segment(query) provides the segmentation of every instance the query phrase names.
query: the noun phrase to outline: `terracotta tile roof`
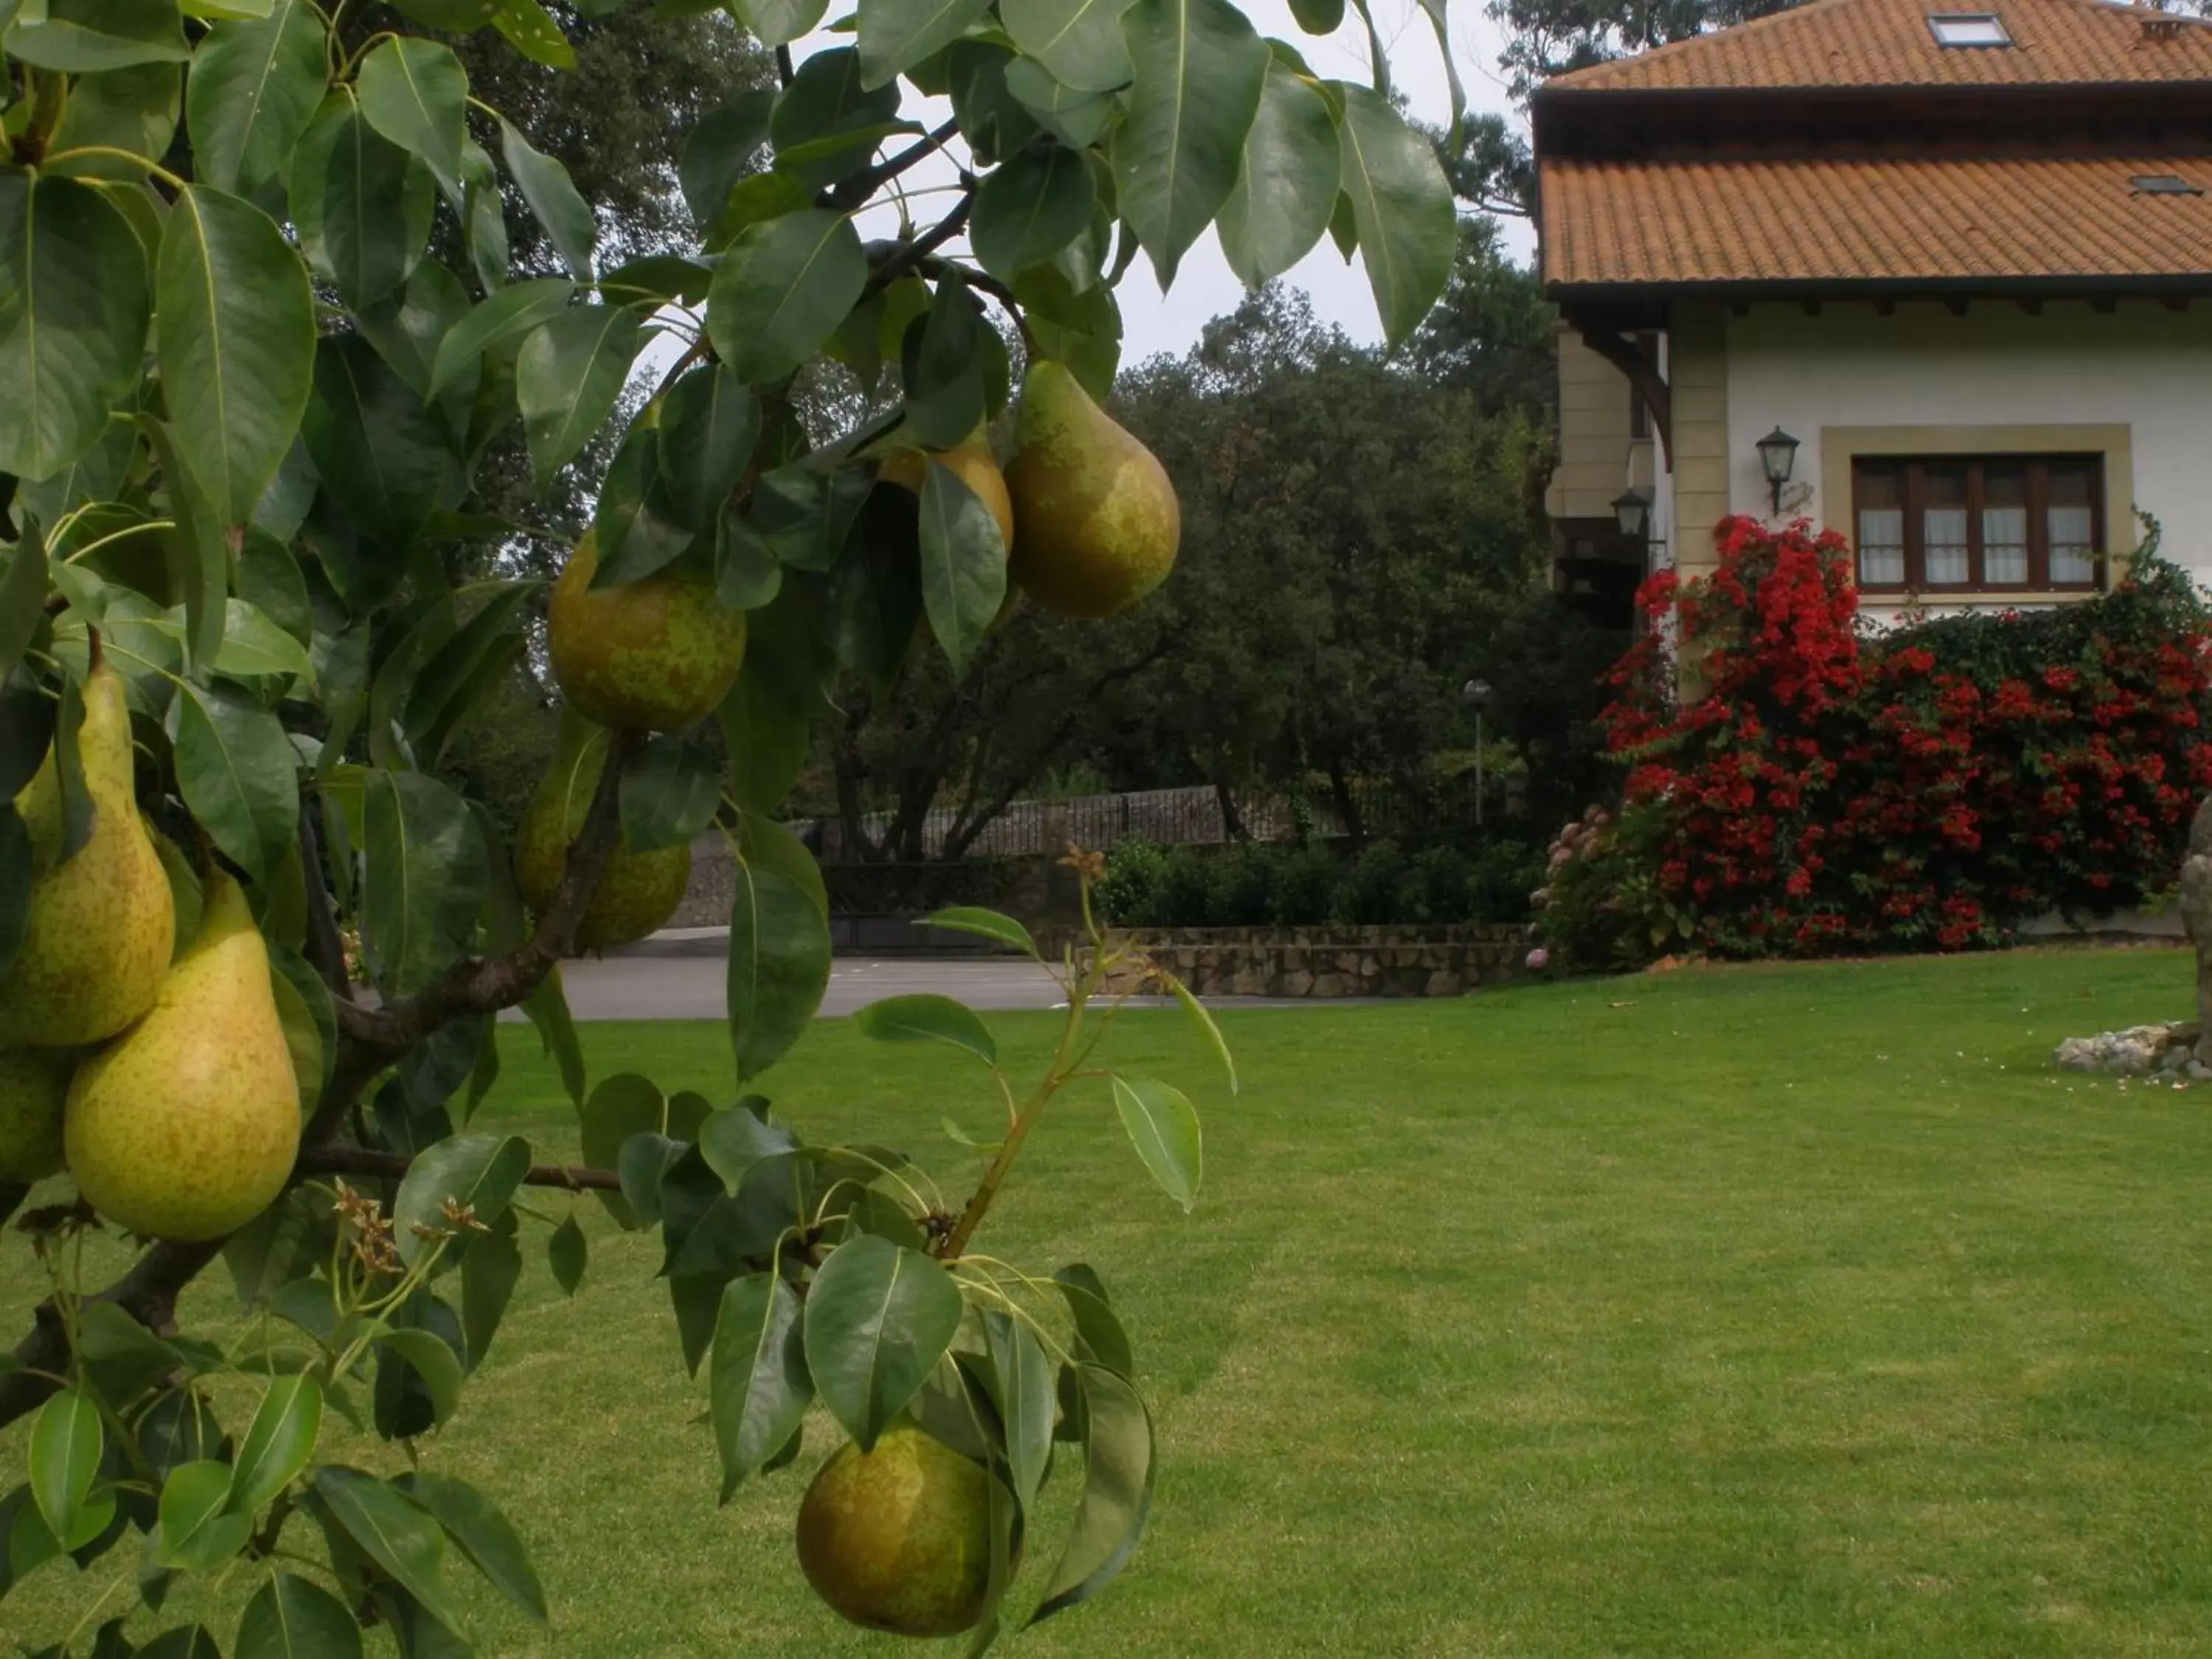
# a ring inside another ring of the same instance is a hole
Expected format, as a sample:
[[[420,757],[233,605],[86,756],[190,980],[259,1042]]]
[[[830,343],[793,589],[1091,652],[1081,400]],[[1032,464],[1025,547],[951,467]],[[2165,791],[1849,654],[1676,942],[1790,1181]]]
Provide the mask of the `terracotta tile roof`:
[[[1540,167],[1541,249],[1545,279],[1551,285],[1796,283],[2212,277],[2212,195],[2135,194],[2133,176],[2170,173],[2212,190],[2212,156],[1837,159],[1612,161],[1548,158]]]
[[[2212,80],[2212,25],[2104,0],[1811,0],[1811,3],[1728,29],[1558,77],[1543,90],[1588,91],[2091,84]],[[1995,12],[2014,42],[2010,47],[1946,47],[1938,44],[1927,21],[1929,14]]]

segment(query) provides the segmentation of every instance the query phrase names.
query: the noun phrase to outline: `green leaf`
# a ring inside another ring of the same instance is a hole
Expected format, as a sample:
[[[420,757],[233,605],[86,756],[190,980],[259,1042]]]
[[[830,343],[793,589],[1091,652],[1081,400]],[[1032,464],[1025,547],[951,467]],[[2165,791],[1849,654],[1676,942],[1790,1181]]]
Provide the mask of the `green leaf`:
[[[0,170],[0,471],[30,483],[55,475],[92,448],[103,435],[111,410],[138,375],[150,306],[145,253],[127,222],[96,185],[15,170]]]
[[[565,1091],[580,1109],[586,1095],[586,1069],[573,1018],[568,1006],[557,964],[520,1006],[538,1032],[544,1052],[556,1060]]]
[[[487,353],[507,342],[526,335],[567,309],[575,285],[562,278],[536,278],[503,289],[471,309],[440,342],[428,382],[422,391],[426,399],[434,399],[447,385],[455,383]]]
[[[1016,154],[984,179],[976,194],[970,231],[971,246],[983,269],[1009,283],[1029,266],[1047,262],[1085,232],[1091,222],[1096,199],[1091,168],[1082,152],[1057,144],[1043,148],[1030,147]]]
[[[996,1044],[979,1016],[965,1005],[945,995],[915,994],[883,1000],[863,1007],[854,1016],[855,1025],[864,1035],[879,1042],[897,1042],[938,1041],[963,1048],[990,1066],[997,1063]]]
[[[1408,125],[1381,95],[1357,84],[1339,82],[1346,106],[1341,137],[1343,189],[1350,198],[1360,247],[1389,345],[1395,346],[1408,337],[1425,316],[1449,276],[1458,232],[1452,197],[1430,141]]]
[[[381,1334],[374,1346],[384,1352],[384,1364],[396,1358],[411,1370],[428,1395],[432,1424],[447,1422],[457,1407],[464,1380],[461,1362],[449,1341],[432,1330],[416,1328],[392,1328]]]
[[[817,352],[859,299],[867,278],[867,263],[858,235],[848,219],[832,212],[806,210],[750,227],[737,238],[715,272],[708,302],[708,328],[716,350],[725,362],[747,382],[767,383],[790,374]]]
[[[21,526],[20,538],[0,578],[0,680],[4,680],[18,665],[45,618],[45,603],[48,590],[48,562],[44,541],[36,521],[27,519]]]
[[[623,1073],[603,1079],[580,1109],[580,1153],[586,1166],[606,1170],[617,1170],[623,1148],[634,1137],[645,1134],[670,1135],[669,1103],[658,1086],[639,1073]],[[595,1193],[617,1222],[628,1231],[640,1225],[635,1212],[621,1194],[602,1190]]]
[[[741,92],[729,104],[711,112],[696,123],[684,141],[678,169],[681,190],[696,226],[703,233],[716,221],[733,186],[754,173],[758,153],[768,142],[775,94],[763,88]]]
[[[1127,84],[1133,71],[1121,23],[1133,0],[1001,0],[1001,15],[1006,31],[1024,54],[1038,61],[1061,84],[1079,93],[1107,92]]]
[[[365,941],[386,994],[399,996],[421,988],[469,951],[484,888],[485,851],[476,821],[459,796],[441,783],[422,775],[378,769],[368,771],[363,792],[367,880],[362,915]]]
[[[465,137],[468,75],[450,47],[418,37],[387,35],[361,59],[355,82],[362,115],[380,135],[422,160],[450,197],[459,198],[462,190],[462,146]]]
[[[328,96],[295,144],[287,173],[289,211],[302,248],[314,270],[356,306],[368,305],[402,286],[422,258],[428,240],[436,195],[434,177],[420,161],[374,131],[349,95]]]
[[[1025,1510],[1033,1505],[1045,1479],[1050,1461],[1056,1403],[1054,1366],[1029,1328],[1000,1311],[986,1310],[982,1322],[997,1383],[997,1397],[1013,1492]]]
[[[1170,975],[1166,976],[1169,988],[1223,1068],[1232,1096],[1239,1092],[1239,1083],[1233,1058],[1212,1014],[1181,980]]]
[[[395,9],[411,20],[432,28],[458,34],[467,34],[495,21],[498,0],[398,0]]]
[[[348,1608],[328,1592],[295,1573],[281,1571],[264,1583],[241,1613],[232,1659],[358,1659],[362,1651],[359,1628]]]
[[[1427,15],[1436,34],[1447,80],[1452,118],[1446,139],[1454,149],[1460,143],[1467,102],[1466,92],[1458,70],[1449,33],[1447,0],[1419,0],[1423,11]]]
[[[206,688],[187,680],[171,705],[168,723],[184,802],[218,848],[258,881],[265,879],[295,837],[299,810],[298,756],[276,714],[239,691],[225,687]]]
[[[435,1517],[463,1553],[507,1600],[541,1625],[548,1623],[550,1615],[543,1589],[518,1533],[501,1510],[474,1486],[459,1478],[416,1473],[406,1477],[408,1492]]]
[[[150,62],[183,63],[191,54],[182,35],[180,13],[173,0],[52,0],[33,16],[20,14],[6,38],[6,53],[23,63],[48,70],[76,73],[105,71]]]
[[[1110,393],[1120,359],[1121,319],[1110,288],[1103,282],[1094,283],[1079,293],[1073,290],[1065,272],[1054,266],[1034,267],[1016,282],[1015,289],[1041,356],[1065,363],[1093,396],[1103,401]]]
[[[498,0],[498,8],[492,18],[493,26],[518,52],[537,64],[558,70],[571,70],[576,67],[576,54],[556,21],[536,0]]]
[[[443,1575],[445,1537],[442,1528],[426,1510],[390,1485],[356,1470],[326,1465],[315,1472],[315,1491],[334,1520],[369,1559],[449,1629],[459,1629],[461,1624]]]
[[[531,1165],[531,1148],[520,1138],[480,1135],[447,1139],[415,1158],[392,1205],[395,1244],[403,1261],[412,1267],[428,1250],[429,1241],[419,1236],[418,1229],[457,1234],[445,1260],[454,1261],[456,1249],[470,1249],[471,1234],[446,1218],[448,1204],[472,1212],[476,1223],[488,1227],[506,1212]]]
[[[722,1500],[726,1503],[739,1485],[769,1463],[799,1429],[814,1394],[804,1345],[799,1298],[790,1285],[774,1274],[757,1273],[732,1281],[723,1291],[713,1345],[709,1386],[712,1418],[723,1470]]]
[[[501,155],[522,195],[574,277],[580,283],[593,280],[593,258],[598,228],[593,212],[575,188],[563,163],[535,149],[512,124],[501,120]]]
[[[437,421],[414,391],[360,335],[325,336],[317,346],[312,395],[302,427],[302,436],[330,496],[374,539],[394,551],[406,549],[428,524],[439,502],[454,460]]]
[[[542,490],[568,462],[576,456],[614,409],[639,345],[641,325],[635,313],[625,307],[586,306],[564,312],[544,323],[525,340],[516,365],[516,394],[537,484]]]
[[[716,520],[714,556],[715,592],[718,602],[726,609],[745,611],[762,609],[772,602],[782,588],[783,571],[768,542],[738,514],[733,501]]]
[[[160,1547],[157,1558],[162,1566],[185,1571],[205,1571],[232,1559],[243,1547],[252,1529],[252,1516],[227,1510],[232,1481],[231,1467],[219,1461],[203,1460],[185,1463],[172,1471],[163,1484],[159,1500]]]
[[[734,10],[763,46],[772,47],[788,44],[813,31],[827,11],[827,0],[735,0]]]
[[[271,945],[272,985],[288,1048],[293,1061],[303,1116],[311,1118],[331,1073],[337,1048],[335,1006],[329,987],[295,951]],[[180,916],[179,933],[184,932]]]
[[[1182,256],[1217,215],[1237,182],[1244,141],[1258,109],[1271,54],[1263,40],[1228,0],[1136,0],[1122,21],[1135,70],[1127,118],[1113,140],[1112,156],[1120,211],[1150,256],[1162,288],[1170,286]]]
[[[1086,1427],[1085,1487],[1068,1540],[1041,1603],[1028,1621],[1031,1625],[1092,1598],[1117,1576],[1136,1547],[1149,1510],[1155,1473],[1155,1450],[1152,1420],[1142,1400],[1125,1379],[1102,1367],[1087,1364],[1077,1368]]]
[[[965,1304],[959,1291],[940,1264],[926,1255],[872,1235],[862,1235],[838,1246],[817,1271],[807,1297],[804,1322],[805,1360],[823,1402],[865,1452],[872,1449],[878,1437],[912,1401],[957,1332]]]
[[[1103,137],[1122,108],[1116,95],[1079,92],[1056,81],[1035,59],[1019,58],[1007,65],[1004,76],[1006,88],[1037,125],[1074,149],[1086,149]]]
[[[902,71],[939,52],[961,36],[989,7],[989,0],[858,0],[858,45],[865,86],[874,88],[893,82]]]
[[[1125,1378],[1133,1377],[1133,1358],[1128,1340],[1112,1308],[1105,1286],[1094,1270],[1079,1262],[1057,1269],[1052,1277],[1070,1308],[1077,1332],[1077,1356],[1089,1364],[1099,1365]]]
[[[979,301],[958,276],[949,274],[939,282],[929,312],[919,327],[909,327],[902,351],[906,434],[926,448],[949,448],[966,440],[990,414],[983,374],[983,356],[990,332]]]
[[[826,920],[804,890],[775,870],[740,862],[737,867],[729,944],[726,1005],[740,1084],[767,1070],[804,1034],[827,988],[832,949]]]
[[[68,1546],[76,1534],[106,1447],[105,1433],[96,1402],[86,1390],[73,1388],[51,1396],[40,1408],[32,1427],[28,1460],[29,1483],[39,1512],[52,1535]]]
[[[307,273],[275,223],[252,204],[204,185],[180,191],[170,212],[156,275],[156,349],[165,397],[183,459],[223,524],[241,523],[250,516],[292,444],[304,411],[313,374],[317,331]]]
[[[983,908],[962,906],[940,909],[925,919],[927,927],[987,938],[1018,952],[1042,960],[1034,940],[1027,928],[1016,919]]]
[[[818,863],[796,833],[765,814],[748,809],[742,811],[738,836],[739,852],[747,863],[763,869],[773,870],[799,888],[826,918],[829,909],[825,883]]]
[[[135,422],[154,453],[173,527],[166,538],[169,587],[183,592],[186,647],[194,667],[208,666],[220,649],[227,614],[228,563],[226,543],[216,517],[178,449],[174,430],[169,424],[142,412]]]
[[[1165,1192],[1188,1212],[1194,1207],[1202,1170],[1201,1134],[1198,1115],[1187,1097],[1170,1085],[1152,1079],[1127,1079],[1118,1075],[1111,1079],[1114,1097],[1123,1127],[1143,1162]]]
[[[1290,0],[1291,12],[1300,28],[1309,34],[1324,36],[1334,32],[1342,23],[1346,8],[1345,0]]]
[[[1231,268],[1249,288],[1257,288],[1297,264],[1325,234],[1340,191],[1342,166],[1338,130],[1328,101],[1319,90],[1279,60],[1271,59],[1259,111],[1244,143],[1242,167],[1236,187],[1221,208],[1218,222],[1219,240]]]
[[[463,240],[480,284],[488,294],[496,290],[507,282],[509,272],[509,244],[504,216],[503,198],[497,172],[488,153],[471,138],[465,144],[463,167],[465,183],[462,218]]]
[[[720,521],[724,503],[740,483],[760,434],[761,416],[758,403],[738,374],[726,365],[702,365],[682,375],[665,396],[659,429],[657,492],[678,522],[697,534],[708,533]]]
[[[642,416],[630,426],[608,470],[594,513],[593,529],[599,559],[590,584],[592,588],[619,586],[644,579],[681,556],[696,541],[694,534],[664,511],[665,500],[658,490],[660,432],[649,419]]]
[[[623,844],[629,854],[640,854],[688,844],[710,825],[721,798],[720,772],[714,756],[701,746],[674,737],[657,734],[649,738],[623,772],[618,787]]]
[[[548,1239],[548,1261],[553,1277],[565,1295],[573,1297],[584,1280],[588,1264],[589,1249],[586,1237],[573,1215],[564,1219]]]
[[[76,77],[61,121],[52,134],[48,152],[51,156],[80,147],[103,146],[158,161],[173,145],[182,101],[183,75],[173,63],[156,62]],[[144,200],[144,169],[118,157],[86,155],[49,166],[70,176],[114,179],[120,184],[114,201]]]
[[[257,1513],[298,1476],[312,1459],[321,1424],[324,1395],[315,1377],[305,1374],[273,1378],[235,1455],[228,1500],[229,1509],[249,1516]]]
[[[468,293],[460,278],[434,258],[419,263],[403,290],[356,311],[356,324],[386,362],[428,409],[432,402],[428,390],[438,350],[445,338],[465,319],[471,308]],[[449,432],[458,434],[467,431],[481,380],[480,374],[463,373],[453,392],[432,413]]]
[[[927,463],[920,503],[919,540],[923,600],[932,630],[957,679],[963,676],[1005,604],[1009,556],[997,520],[987,505],[951,469],[933,459]]]
[[[501,641],[517,640],[530,603],[541,590],[535,581],[520,580],[499,586],[483,606],[427,659],[407,690],[404,725],[409,738],[435,750],[434,733],[451,731],[459,720],[477,676],[478,666],[495,653]]]

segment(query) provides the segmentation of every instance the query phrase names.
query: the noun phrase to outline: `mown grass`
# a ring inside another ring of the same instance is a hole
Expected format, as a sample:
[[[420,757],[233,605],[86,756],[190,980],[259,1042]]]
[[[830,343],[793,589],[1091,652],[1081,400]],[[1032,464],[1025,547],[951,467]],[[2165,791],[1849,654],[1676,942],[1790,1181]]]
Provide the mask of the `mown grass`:
[[[1188,1082],[1206,1114],[1208,1169],[1200,1211],[1183,1218],[1146,1181],[1102,1096],[1068,1097],[986,1235],[992,1251],[1040,1265],[1086,1259],[1107,1275],[1136,1337],[1164,1456],[1151,1532],[1122,1583],[1017,1647],[1038,1655],[2118,1655],[2212,1651],[2212,1091],[2119,1090],[2041,1069],[2057,1036],[2185,1012],[2189,972],[2179,953],[2160,950],[1704,972],[1528,989],[1438,1004],[1224,1014],[1248,1085],[1231,1103],[1174,1013],[1129,1015],[1114,1039],[1121,1062]],[[480,1599],[482,1652],[631,1657],[882,1654],[897,1644],[842,1627],[808,1597],[790,1553],[787,1524],[813,1459],[716,1509],[713,1456],[646,1247],[586,1212],[595,1255],[573,1304],[534,1271],[457,1421],[422,1449],[428,1462],[494,1486],[520,1521],[558,1611],[547,1635]],[[875,1048],[832,1023],[772,1076],[780,1109],[815,1136],[890,1139],[924,1152],[948,1182],[963,1165],[936,1126],[949,1110],[981,1132],[994,1109],[956,1054]],[[726,1096],[726,1048],[714,1027],[615,1024],[585,1030],[595,1075],[629,1066]],[[485,1121],[573,1151],[567,1104],[519,1031]],[[82,1588],[52,1566],[0,1607],[0,1632],[52,1640]],[[16,1319],[33,1291],[20,1240],[0,1255],[0,1313]],[[1018,1062],[1042,1057],[1050,1016],[993,1018]],[[21,1429],[0,1436],[0,1469],[21,1468]]]

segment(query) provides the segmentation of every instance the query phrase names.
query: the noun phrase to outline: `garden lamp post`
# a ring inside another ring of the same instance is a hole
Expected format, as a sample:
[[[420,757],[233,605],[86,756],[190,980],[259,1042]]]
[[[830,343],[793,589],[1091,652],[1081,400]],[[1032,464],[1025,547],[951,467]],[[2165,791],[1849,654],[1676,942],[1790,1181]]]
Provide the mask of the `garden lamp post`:
[[[1479,829],[1484,825],[1486,786],[1484,743],[1484,713],[1493,693],[1487,681],[1474,678],[1464,684],[1462,695],[1463,705],[1474,711],[1476,748],[1475,761],[1477,781],[1476,819]]]

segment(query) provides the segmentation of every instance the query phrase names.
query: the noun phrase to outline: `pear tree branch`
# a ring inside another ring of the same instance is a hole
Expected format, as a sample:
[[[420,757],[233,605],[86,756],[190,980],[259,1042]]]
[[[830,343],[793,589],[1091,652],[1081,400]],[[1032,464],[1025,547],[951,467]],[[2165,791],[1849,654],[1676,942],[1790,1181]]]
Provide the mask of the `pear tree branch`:
[[[337,1169],[341,1158],[363,1159],[352,1167],[360,1173],[403,1173],[409,1160],[332,1145],[349,1113],[380,1075],[423,1038],[453,1019],[512,1006],[529,995],[574,942],[574,934],[619,836],[619,775],[642,738],[621,732],[613,743],[581,831],[569,850],[562,880],[530,939],[507,956],[465,962],[416,997],[374,1010],[340,997],[336,1003],[341,1034],[330,1083],[305,1131],[290,1182]],[[224,1241],[191,1243],[155,1243],[119,1279],[87,1299],[115,1304],[157,1334],[174,1329],[176,1298],[220,1254]],[[70,1358],[63,1322],[50,1300],[33,1311],[32,1328],[13,1351],[19,1369],[0,1378],[0,1428],[36,1409],[55,1389],[41,1373],[65,1374]],[[548,1184],[580,1190],[619,1184],[607,1171],[562,1170]],[[317,894],[327,908],[319,858],[306,859],[312,915]],[[15,1188],[0,1188],[0,1215],[11,1211],[21,1198]],[[303,828],[303,857],[313,834]]]
[[[403,1178],[414,1162],[414,1155],[330,1143],[302,1152],[297,1172],[384,1178]],[[578,1192],[589,1191],[619,1192],[621,1178],[616,1171],[581,1166],[532,1165],[523,1177],[522,1185]]]

